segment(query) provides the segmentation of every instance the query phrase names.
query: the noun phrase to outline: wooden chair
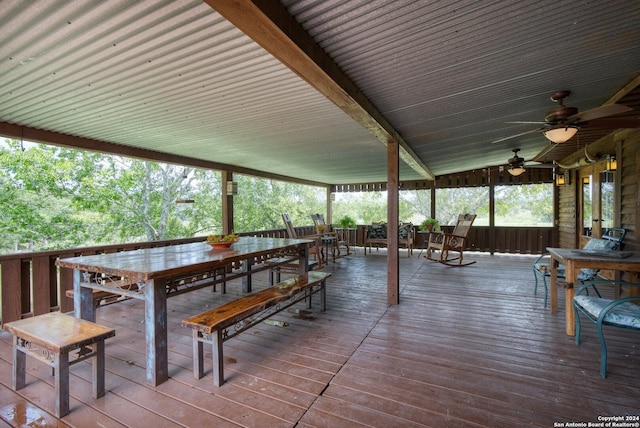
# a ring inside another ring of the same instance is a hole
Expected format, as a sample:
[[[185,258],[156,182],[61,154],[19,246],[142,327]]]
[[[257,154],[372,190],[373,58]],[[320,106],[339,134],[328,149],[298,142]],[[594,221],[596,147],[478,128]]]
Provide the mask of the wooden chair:
[[[463,263],[463,252],[466,246],[467,236],[477,215],[467,214],[461,214],[458,218],[457,222],[452,233],[436,232],[429,233],[429,242],[426,251],[427,253],[425,257],[430,260],[434,260],[447,265],[456,267],[469,265],[475,263],[475,261]],[[439,259],[432,259],[431,256],[434,250],[439,250]],[[449,258],[449,252],[459,253],[457,257]],[[457,260],[457,263],[451,263]]]
[[[312,214],[311,217],[314,224],[318,233],[324,235],[322,236],[331,237],[334,239],[333,246],[334,256],[340,256],[341,254],[340,248],[342,247],[345,248],[347,256],[349,254],[350,250],[348,242],[342,238],[336,231],[332,231],[330,225],[327,225],[324,218],[324,215],[320,214]],[[324,231],[318,231],[319,226],[320,228],[324,227]]]
[[[584,283],[582,287],[576,291],[573,301],[576,325],[575,342],[579,346],[581,329],[580,314],[595,325],[601,346],[600,373],[601,377],[606,378],[607,356],[607,350],[603,332],[603,325],[636,330],[640,330],[640,306],[636,303],[640,302],[640,296],[637,295],[640,290],[640,284],[618,281],[602,281],[596,280]],[[588,295],[588,288],[602,285],[609,284],[627,288],[632,296],[613,299],[606,299]]]
[[[309,270],[318,270],[324,268],[321,250],[322,243],[319,235],[311,235],[298,237],[289,215],[285,212],[282,216],[287,233],[288,238],[293,239],[310,239],[314,240],[314,245],[309,247],[309,256],[314,256],[315,262],[309,264]],[[269,277],[269,283],[272,285],[281,281],[281,273],[298,274],[299,265],[297,261],[287,262],[285,259],[286,255],[279,256],[264,261],[265,266],[270,266]]]
[[[309,248],[309,256],[314,256],[318,264],[317,268],[319,269],[323,268],[323,260],[321,252],[322,246],[321,236],[316,234],[298,237],[290,217],[289,213],[282,213],[283,222],[284,222],[288,237],[291,239],[310,239],[315,241],[315,244]]]

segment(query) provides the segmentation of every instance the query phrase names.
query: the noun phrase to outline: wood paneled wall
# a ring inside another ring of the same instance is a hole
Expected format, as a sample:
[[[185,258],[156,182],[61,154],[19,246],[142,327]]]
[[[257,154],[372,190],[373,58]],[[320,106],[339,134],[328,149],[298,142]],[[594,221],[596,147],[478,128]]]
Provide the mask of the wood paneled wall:
[[[618,161],[618,173],[622,175],[617,182],[618,201],[617,224],[626,229],[625,249],[640,251],[638,236],[640,213],[640,202],[638,177],[640,176],[640,130],[632,129],[613,134],[590,146],[589,152],[601,154],[608,153],[616,153]],[[578,198],[580,185],[578,178],[578,170],[570,170],[571,184],[558,187],[559,196],[558,217],[559,247],[574,248],[579,246],[580,227],[577,223],[580,216],[581,202]]]
[[[622,172],[621,178],[620,205],[620,225],[628,231],[625,240],[625,249],[630,250],[640,251],[640,245],[638,242],[638,235],[640,215],[640,194],[639,180],[640,174],[640,128],[628,133],[622,141],[621,148],[621,157],[622,161],[619,165],[619,168]]]

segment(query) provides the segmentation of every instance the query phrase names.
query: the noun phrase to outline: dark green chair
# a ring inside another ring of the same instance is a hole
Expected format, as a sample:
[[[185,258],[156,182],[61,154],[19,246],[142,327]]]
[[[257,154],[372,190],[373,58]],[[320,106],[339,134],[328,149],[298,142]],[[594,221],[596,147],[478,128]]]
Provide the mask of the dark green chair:
[[[599,338],[601,348],[600,369],[600,376],[606,379],[607,350],[603,332],[603,325],[636,330],[640,330],[640,306],[631,302],[640,302],[640,296],[626,297],[611,299],[587,295],[587,289],[596,285],[600,286],[604,284],[627,287],[631,290],[636,289],[640,290],[640,284],[621,281],[595,280],[584,283],[576,293],[573,300],[575,315],[576,329],[575,342],[579,346],[581,329],[580,314],[595,325]]]
[[[619,250],[626,235],[626,230],[623,228],[610,228],[605,231],[601,238],[593,238],[585,245],[583,249],[601,250]],[[545,253],[536,259],[533,265],[533,270],[535,282],[534,291],[534,295],[537,295],[538,285],[539,278],[541,279],[545,289],[544,300],[544,307],[547,307],[548,287],[546,278],[550,277],[551,271],[549,253]],[[593,280],[597,277],[599,270],[583,268],[578,275],[578,280],[582,283]],[[557,277],[560,279],[565,279],[565,268],[562,264],[558,269]],[[594,287],[597,294],[598,289]]]

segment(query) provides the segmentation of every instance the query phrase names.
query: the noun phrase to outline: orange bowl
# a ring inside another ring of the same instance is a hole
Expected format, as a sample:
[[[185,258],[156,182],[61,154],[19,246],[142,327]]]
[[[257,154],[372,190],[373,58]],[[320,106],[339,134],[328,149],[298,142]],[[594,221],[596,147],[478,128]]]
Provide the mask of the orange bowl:
[[[206,243],[212,247],[212,248],[217,249],[224,248],[228,248],[236,242],[218,242],[214,243],[212,242],[208,242]]]

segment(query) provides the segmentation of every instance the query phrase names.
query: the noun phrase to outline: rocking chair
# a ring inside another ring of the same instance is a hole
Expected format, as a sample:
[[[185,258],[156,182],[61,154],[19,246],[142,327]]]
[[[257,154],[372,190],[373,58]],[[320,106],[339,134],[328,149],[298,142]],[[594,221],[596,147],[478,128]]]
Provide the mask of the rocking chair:
[[[429,233],[429,240],[425,258],[439,262],[447,265],[456,267],[469,265],[475,263],[474,261],[463,263],[463,252],[466,246],[467,236],[477,215],[467,214],[461,214],[458,218],[457,222],[452,233],[436,232]],[[431,256],[434,250],[439,250],[439,259],[432,259]],[[454,252],[458,253],[458,257],[449,258],[449,252]],[[458,263],[451,263],[455,261]]]

